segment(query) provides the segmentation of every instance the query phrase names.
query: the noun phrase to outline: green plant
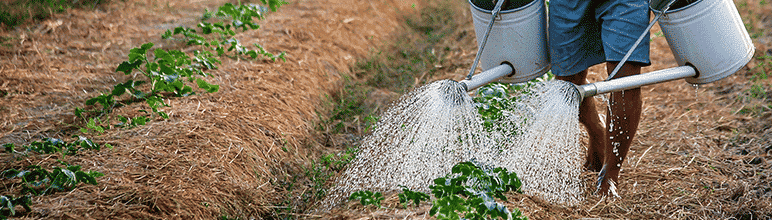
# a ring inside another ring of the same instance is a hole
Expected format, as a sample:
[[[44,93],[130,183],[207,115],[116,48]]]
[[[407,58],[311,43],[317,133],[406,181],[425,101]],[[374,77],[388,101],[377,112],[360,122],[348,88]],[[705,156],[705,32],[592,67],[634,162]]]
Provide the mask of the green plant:
[[[282,201],[273,204],[276,206],[273,215],[278,218],[285,218],[298,210],[304,210],[308,208],[317,201],[322,200],[327,193],[327,182],[338,172],[342,171],[344,167],[354,159],[357,149],[353,147],[349,147],[345,151],[334,154],[328,154],[321,156],[319,160],[307,167],[303,167],[303,172],[289,176],[284,176],[283,180],[275,182],[273,184],[286,190],[285,197]]]
[[[509,172],[504,168],[482,168],[473,162],[461,162],[453,166],[450,174],[433,180],[434,184],[429,187],[434,198],[431,202],[432,206],[429,214],[439,219],[528,219],[517,209],[511,211],[504,205],[496,201],[496,199],[507,201],[505,193],[512,191],[520,193],[521,182],[515,173]],[[403,190],[398,195],[400,202],[406,207],[411,203],[417,206],[423,201],[429,200],[430,196],[424,193],[413,191],[404,186],[400,186]],[[379,206],[383,198],[380,192],[373,193],[367,190],[352,193],[349,200],[359,200],[363,206],[372,205]]]
[[[768,90],[770,89],[768,74],[772,69],[772,56],[766,54],[761,56],[756,57],[757,64],[748,71],[752,74],[750,77],[751,84],[749,89],[745,90],[742,96],[738,96],[739,99],[750,102],[736,112],[743,114],[748,114],[757,115],[762,114],[767,111],[772,110],[772,104]]]
[[[141,125],[145,125],[150,118],[149,118],[145,116],[139,116],[130,118],[118,115],[118,120],[121,122],[115,125],[118,127],[123,127],[130,128],[135,127]]]
[[[20,147],[23,151],[18,153],[16,147],[13,143],[8,143],[3,145],[6,153],[15,153],[26,154],[30,152],[35,152],[41,154],[51,154],[61,152],[69,156],[77,154],[81,149],[92,150],[100,150],[102,146],[93,142],[89,139],[81,136],[72,136],[79,138],[71,143],[67,143],[59,139],[53,138],[45,138],[42,142],[38,141],[34,141],[28,145],[24,145]],[[105,144],[104,147],[112,148],[111,144]]]
[[[9,169],[2,172],[2,176],[10,179],[17,178],[21,179],[22,188],[21,193],[24,194],[30,193],[34,195],[43,195],[63,191],[69,191],[75,188],[79,182],[85,183],[93,185],[97,185],[96,177],[104,176],[101,172],[91,171],[85,172],[80,170],[80,166],[62,163],[65,167],[64,169],[55,165],[51,172],[37,165],[28,166],[26,170]]]
[[[399,186],[401,187],[403,192],[398,194],[398,196],[400,203],[404,204],[406,208],[411,200],[415,207],[419,205],[421,201],[426,201],[430,199],[429,195],[421,192],[412,191],[405,186]]]
[[[0,36],[0,46],[7,47],[9,48],[13,46],[12,45],[10,42],[16,38],[4,36]],[[4,92],[0,93],[0,97],[3,97],[6,93],[3,91]],[[2,13],[1,11],[0,14]],[[2,16],[1,14],[0,16]]]
[[[359,191],[355,192],[350,195],[349,200],[359,200],[360,204],[363,206],[373,205],[379,207],[381,202],[384,198],[383,199],[382,193],[378,192],[373,193],[372,191],[366,190],[364,191]]]
[[[239,29],[243,31],[260,28],[257,24],[253,22],[253,18],[262,20],[267,9],[257,5],[235,5],[227,3],[214,12],[206,11],[202,20],[208,20],[217,17],[218,22],[211,23],[203,21],[198,24],[199,30],[183,27],[178,27],[173,30],[168,30],[161,36],[166,40],[175,35],[182,35],[189,45],[200,45],[204,49],[192,51],[192,56],[178,50],[153,49],[154,43],[146,43],[137,48],[130,49],[128,60],[123,62],[116,68],[116,72],[122,72],[126,75],[132,75],[133,78],[114,86],[111,92],[86,100],[86,106],[97,106],[91,109],[75,108],[75,115],[85,121],[85,127],[81,128],[81,132],[95,131],[101,133],[111,127],[109,114],[115,108],[137,102],[145,102],[152,112],[165,119],[169,116],[159,108],[169,106],[164,99],[171,97],[183,97],[196,94],[190,84],[194,84],[200,89],[208,93],[218,92],[219,87],[203,79],[212,76],[204,71],[218,68],[215,65],[222,62],[213,55],[223,56],[232,51],[238,56],[246,55],[254,59],[261,55],[273,60],[280,59],[285,60],[283,51],[280,55],[275,55],[264,50],[262,46],[255,44],[256,50],[250,50],[241,45],[238,40],[233,37]],[[130,128],[147,123],[152,118],[144,115],[129,117],[117,115],[118,123],[113,126]],[[281,0],[260,0],[273,11],[287,2]],[[216,34],[218,39],[210,40],[198,34]]]
[[[654,40],[654,39],[659,37],[663,37],[664,35],[662,31],[658,31],[654,33],[650,38],[650,42]]]
[[[15,206],[20,205],[27,211],[30,211],[31,209],[29,205],[31,204],[31,196],[29,195],[19,197],[15,198],[9,195],[0,196],[0,219],[6,219],[8,216],[12,216],[16,215],[16,211]]]
[[[14,27],[30,20],[40,21],[50,17],[52,14],[61,13],[71,8],[93,8],[100,4],[104,3],[107,1],[99,0],[80,1],[76,0],[11,0],[9,1],[0,1],[0,28],[3,24],[7,27]]]
[[[439,219],[458,219],[462,218],[469,219],[501,218],[506,219],[525,219],[517,209],[512,213],[503,205],[495,201],[496,198],[505,201],[508,199],[502,194],[511,191],[518,192],[522,184],[515,174],[508,172],[505,168],[483,169],[471,162],[463,162],[455,165],[452,169],[452,173],[446,176],[435,179],[433,185],[429,187],[436,199],[432,203],[432,207],[430,210],[430,215],[435,216]]]
[[[183,27],[178,27],[173,30],[167,30],[162,36],[163,39],[168,39],[175,35],[181,34],[189,45],[199,45],[203,46],[211,51],[216,51],[217,55],[221,56],[225,55],[226,51],[235,51],[236,55],[247,55],[254,59],[261,55],[275,61],[277,58],[286,61],[284,51],[277,55],[267,52],[260,44],[253,44],[257,50],[250,50],[241,45],[239,41],[233,37],[239,28],[243,31],[251,29],[258,29],[260,26],[253,22],[253,18],[260,20],[264,19],[264,12],[267,10],[257,5],[235,5],[227,3],[214,12],[205,11],[201,21],[198,25],[202,34],[217,34],[216,40],[210,40],[198,34],[195,29]],[[264,4],[268,4],[273,12],[280,6],[288,2],[281,0],[270,0],[272,1],[261,0]],[[205,22],[212,18],[218,18],[220,21],[212,23]],[[225,21],[230,20],[230,22]]]
[[[500,122],[507,112],[517,111],[514,108],[519,96],[528,94],[537,83],[552,80],[554,79],[554,74],[548,73],[543,76],[525,83],[511,84],[507,84],[495,82],[487,84],[477,89],[477,94],[473,99],[476,104],[477,108],[482,120],[484,128],[488,131],[492,131],[497,128],[494,125]]]
[[[337,154],[328,154],[321,157],[321,163],[329,169],[336,172],[342,171],[344,167],[354,159],[356,155],[358,149],[354,147],[349,147],[344,151]]]
[[[130,80],[114,86],[113,92],[87,100],[86,105],[100,104],[103,108],[100,113],[105,114],[110,112],[119,103],[115,101],[115,97],[119,97],[127,93],[132,97],[125,103],[141,100],[145,101],[154,112],[164,118],[168,118],[167,114],[157,108],[168,105],[162,100],[167,96],[174,96],[181,97],[195,94],[190,86],[184,84],[184,80],[190,82],[195,81],[199,88],[211,93],[218,90],[219,86],[210,84],[198,77],[205,77],[210,76],[200,67],[210,65],[214,62],[220,61],[206,53],[198,53],[194,63],[189,56],[182,52],[176,50],[168,51],[161,49],[150,50],[155,44],[147,43],[138,48],[130,49],[129,60],[120,64],[116,70],[129,76],[135,69],[149,81],[139,81]],[[149,88],[143,92],[138,85],[149,82]]]

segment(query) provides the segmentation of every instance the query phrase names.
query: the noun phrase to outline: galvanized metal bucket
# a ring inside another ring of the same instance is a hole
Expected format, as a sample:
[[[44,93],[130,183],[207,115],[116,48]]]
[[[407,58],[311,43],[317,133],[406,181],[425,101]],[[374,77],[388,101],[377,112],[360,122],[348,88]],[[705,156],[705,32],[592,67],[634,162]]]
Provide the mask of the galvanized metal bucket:
[[[536,78],[547,72],[550,68],[550,62],[547,43],[547,31],[545,2],[541,0],[534,0],[518,8],[502,10],[499,17],[495,21],[480,59],[483,71],[491,69],[505,63],[509,63],[514,69],[513,73],[497,80],[501,82],[512,83],[525,82]],[[492,16],[491,11],[478,6],[469,0],[477,39],[479,47],[487,29]]]
[[[697,76],[686,78],[687,82],[694,84],[706,84],[724,78],[738,71],[752,59],[755,48],[739,14],[732,0],[679,0],[670,8],[658,22],[679,66],[689,65],[697,69]],[[651,10],[657,13],[670,0],[651,0],[649,3]]]

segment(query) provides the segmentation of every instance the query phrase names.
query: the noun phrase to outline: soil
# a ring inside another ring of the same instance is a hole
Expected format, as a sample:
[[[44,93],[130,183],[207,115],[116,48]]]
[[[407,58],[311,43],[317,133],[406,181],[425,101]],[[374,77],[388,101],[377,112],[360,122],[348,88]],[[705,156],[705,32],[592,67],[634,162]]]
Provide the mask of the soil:
[[[79,156],[35,155],[29,157],[0,153],[0,169],[20,169],[30,165],[53,166],[60,160],[104,173],[97,186],[81,185],[73,191],[33,197],[32,209],[20,218],[91,219],[119,218],[166,219],[210,219],[218,217],[267,218],[288,198],[283,185],[292,183],[288,178],[310,166],[323,154],[340,150],[337,143],[315,128],[330,111],[330,98],[341,92],[343,79],[353,75],[351,67],[357,60],[365,59],[404,30],[403,16],[421,9],[426,3],[415,1],[389,0],[381,1],[301,0],[283,6],[260,23],[262,28],[237,34],[243,45],[259,43],[271,52],[287,51],[287,62],[223,58],[219,69],[212,71],[211,82],[220,85],[220,92],[167,100],[170,119],[156,119],[143,126],[130,129],[111,129],[102,135],[89,134],[95,142],[112,144],[114,148],[83,152]],[[695,88],[681,80],[644,87],[643,118],[621,173],[618,189],[621,198],[602,198],[590,194],[597,173],[585,171],[586,203],[576,207],[563,207],[526,195],[512,194],[506,204],[533,219],[618,218],[647,219],[658,218],[723,218],[754,219],[772,217],[772,155],[772,115],[769,98],[751,99],[747,93],[754,83],[750,69],[763,64],[755,58],[742,70],[720,81]],[[163,31],[179,26],[194,26],[205,9],[212,10],[228,1],[179,0],[126,0],[111,2],[93,9],[72,9],[37,24],[1,31],[0,60],[0,143],[26,144],[48,136],[72,141],[79,122],[72,110],[130,77],[114,71],[131,49],[149,41],[162,48],[186,50],[186,46],[178,41],[160,39]],[[476,48],[467,2],[451,3],[461,25],[446,43],[445,64],[424,80],[462,79],[471,64]],[[295,213],[294,218],[352,218],[361,219],[426,218],[430,204],[425,203],[417,208],[397,208],[396,195],[387,195],[383,209],[364,208],[352,203],[327,211]],[[677,66],[665,40],[655,34],[660,30],[656,26],[652,31],[652,66],[644,68],[645,72]],[[754,40],[757,58],[768,54],[772,44],[765,33]],[[755,10],[767,16],[752,26],[770,27],[768,4]],[[116,110],[115,114],[134,115],[143,104],[136,103]],[[591,81],[606,78],[603,65],[591,68]],[[3,178],[3,195],[16,193],[10,187],[14,182]],[[767,94],[772,94],[770,79],[759,80]],[[739,110],[761,105],[759,112],[745,113]],[[385,107],[394,98],[375,98]]]

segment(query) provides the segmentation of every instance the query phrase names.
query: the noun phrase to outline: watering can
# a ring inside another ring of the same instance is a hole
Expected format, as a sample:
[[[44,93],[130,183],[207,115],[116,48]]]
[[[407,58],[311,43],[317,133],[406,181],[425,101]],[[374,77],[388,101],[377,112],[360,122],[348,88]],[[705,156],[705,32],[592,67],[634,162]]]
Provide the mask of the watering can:
[[[600,94],[625,90],[684,78],[690,84],[705,84],[722,79],[738,71],[752,59],[755,49],[750,37],[732,0],[675,0],[650,0],[649,7],[657,16],[647,29],[658,19],[662,31],[679,66],[672,68],[588,84],[575,86],[582,99]],[[492,12],[475,5],[472,0],[470,2],[478,43],[488,41],[492,44],[487,47],[481,46],[482,50],[478,54],[481,60],[482,73],[467,78],[459,82],[469,91],[491,82],[517,83],[527,81],[541,76],[550,68],[546,32],[546,12],[543,0],[534,0],[527,4],[515,9],[501,10],[495,17]],[[481,40],[481,34],[486,32],[485,26],[490,26],[490,35]],[[622,66],[625,59],[617,66]]]

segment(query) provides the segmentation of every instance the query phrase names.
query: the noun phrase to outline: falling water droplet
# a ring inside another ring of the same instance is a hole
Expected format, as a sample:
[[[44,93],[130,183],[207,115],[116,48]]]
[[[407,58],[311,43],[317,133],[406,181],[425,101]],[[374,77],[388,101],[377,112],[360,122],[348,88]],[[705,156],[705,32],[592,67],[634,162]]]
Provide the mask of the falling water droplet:
[[[460,162],[473,160],[495,167],[502,167],[517,174],[523,183],[522,189],[524,193],[541,197],[549,201],[571,205],[576,204],[583,200],[583,182],[580,177],[584,154],[578,138],[581,130],[578,119],[578,108],[580,99],[573,86],[563,81],[549,81],[537,84],[533,90],[513,104],[514,111],[508,112],[494,124],[494,129],[484,130],[482,120],[471,98],[458,82],[443,80],[419,88],[404,96],[381,117],[372,134],[365,137],[357,155],[340,177],[335,180],[335,185],[323,203],[327,207],[337,204],[354,192],[364,190],[386,192],[399,190],[401,185],[417,191],[429,192],[428,187],[434,179],[449,174],[452,166]]]

